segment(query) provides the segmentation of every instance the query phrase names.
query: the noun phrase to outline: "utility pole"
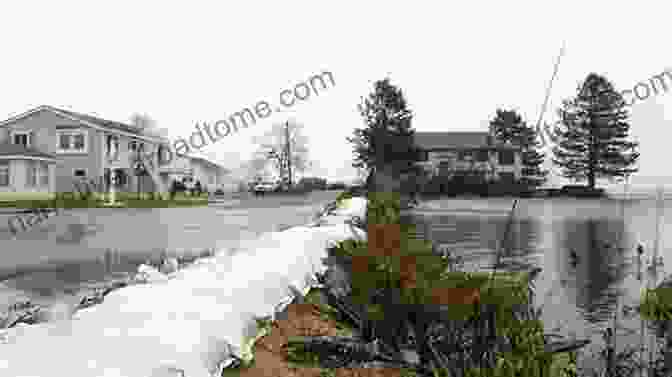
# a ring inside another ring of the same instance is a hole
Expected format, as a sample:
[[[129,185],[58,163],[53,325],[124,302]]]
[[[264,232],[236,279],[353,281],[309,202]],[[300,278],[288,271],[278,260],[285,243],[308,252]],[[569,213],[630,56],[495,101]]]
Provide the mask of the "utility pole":
[[[288,176],[288,180],[289,188],[291,188],[292,184],[292,175],[291,162],[292,164],[291,157],[291,151],[289,135],[289,125],[288,121],[286,121],[285,126],[286,146],[287,162]]]
[[[548,143],[547,142],[543,133],[544,131],[541,130],[541,123],[546,110],[552,86],[557,74],[561,57],[564,55],[565,49],[565,42],[563,41],[562,47],[554,65],[552,76],[549,82],[539,116],[536,125],[536,130],[539,136],[542,140],[543,147],[546,147]]]

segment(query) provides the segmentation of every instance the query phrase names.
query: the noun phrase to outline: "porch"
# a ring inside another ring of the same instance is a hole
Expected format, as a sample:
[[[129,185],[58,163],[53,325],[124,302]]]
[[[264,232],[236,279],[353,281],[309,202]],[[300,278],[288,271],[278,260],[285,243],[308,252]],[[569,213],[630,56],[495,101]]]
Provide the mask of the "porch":
[[[0,201],[8,201],[42,199],[51,199],[55,190],[55,166],[56,160],[54,156],[17,144],[0,144]]]

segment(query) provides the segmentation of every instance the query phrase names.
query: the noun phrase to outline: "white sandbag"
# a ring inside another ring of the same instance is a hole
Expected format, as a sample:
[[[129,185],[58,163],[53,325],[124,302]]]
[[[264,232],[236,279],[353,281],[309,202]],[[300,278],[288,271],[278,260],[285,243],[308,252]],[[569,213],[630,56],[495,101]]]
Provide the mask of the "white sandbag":
[[[159,271],[164,274],[171,274],[177,271],[179,266],[178,262],[176,258],[166,258],[163,262]]]
[[[366,215],[367,199],[362,197],[355,197],[348,199],[344,199],[337,208],[325,214],[315,222],[321,226],[328,225],[336,225],[345,223],[357,217],[365,221]]]
[[[299,227],[261,237],[253,252],[242,251],[232,257],[220,256],[209,258],[208,263],[188,267],[174,274],[174,279],[150,284],[129,286],[110,293],[102,303],[77,314],[73,320],[22,327],[9,334],[7,344],[0,344],[0,375],[23,377],[50,377],[56,375],[76,377],[129,377],[168,376],[211,377],[231,354],[244,359],[249,340],[257,332],[255,318],[274,314],[278,304],[291,295],[287,285],[293,285],[302,292],[307,292],[313,272],[321,268],[321,258],[325,257],[328,243],[352,237],[351,228],[342,224],[317,228]],[[40,363],[35,363],[35,355],[39,355]],[[154,272],[144,267],[143,272]]]
[[[366,214],[367,203],[367,199],[363,197],[354,197],[341,201],[340,205],[334,210],[334,215],[339,216],[349,216],[351,217],[356,216],[364,218]]]
[[[161,273],[160,271],[153,267],[145,264],[141,264],[138,268],[138,271],[136,275],[136,280],[148,283],[159,282],[167,281],[168,280],[167,276]]]

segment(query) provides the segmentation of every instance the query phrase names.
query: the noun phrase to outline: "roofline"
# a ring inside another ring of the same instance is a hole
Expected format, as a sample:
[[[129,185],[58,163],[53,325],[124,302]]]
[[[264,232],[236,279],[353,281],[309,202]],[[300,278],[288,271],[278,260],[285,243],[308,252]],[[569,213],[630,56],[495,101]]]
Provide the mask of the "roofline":
[[[486,133],[490,133],[487,131],[415,131],[414,134],[448,134],[465,133],[469,134]]]
[[[183,156],[193,160],[200,160],[215,166],[219,168],[228,170],[223,166],[215,162],[209,160],[205,158],[197,156],[183,155]]]
[[[445,151],[450,150],[473,149],[500,149],[509,150],[509,149],[518,150],[522,148],[514,145],[468,145],[460,146],[438,147],[434,147],[426,148],[419,145],[415,146],[424,151]]]
[[[103,131],[110,132],[129,137],[145,141],[157,143],[169,143],[169,140],[160,138],[157,139],[138,134],[134,134],[108,127],[97,125],[86,120],[64,113],[53,107],[46,105],[42,105],[0,122],[0,127],[3,127],[40,111],[46,110],[65,118],[85,125],[91,128]]]
[[[49,157],[33,156],[16,154],[14,155],[0,155],[0,160],[33,160],[42,161],[53,162],[57,162],[57,160],[58,159]]]

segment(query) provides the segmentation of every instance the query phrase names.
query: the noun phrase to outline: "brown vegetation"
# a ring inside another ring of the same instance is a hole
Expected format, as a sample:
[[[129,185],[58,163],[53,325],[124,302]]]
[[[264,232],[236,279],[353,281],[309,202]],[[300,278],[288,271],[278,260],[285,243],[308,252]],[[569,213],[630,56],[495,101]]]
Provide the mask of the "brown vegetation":
[[[324,369],[315,367],[296,367],[287,361],[287,352],[282,347],[287,344],[290,337],[303,336],[337,336],[337,325],[335,321],[324,317],[317,305],[306,303],[292,303],[287,307],[285,317],[275,321],[269,334],[259,339],[253,347],[254,361],[250,367],[244,367],[237,371],[237,375],[243,377],[318,377],[324,374]],[[331,376],[340,377],[375,377],[400,376],[401,370],[388,368],[336,368]]]

